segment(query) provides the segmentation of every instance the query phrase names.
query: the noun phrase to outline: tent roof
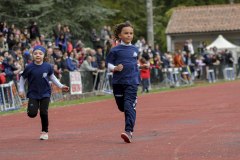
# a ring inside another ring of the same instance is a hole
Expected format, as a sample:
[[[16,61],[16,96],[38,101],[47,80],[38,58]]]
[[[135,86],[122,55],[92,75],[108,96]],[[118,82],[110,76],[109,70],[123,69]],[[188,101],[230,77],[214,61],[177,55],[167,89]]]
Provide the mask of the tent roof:
[[[219,35],[216,40],[211,43],[211,44],[207,46],[207,50],[208,49],[215,47],[218,49],[232,49],[240,47],[238,46],[234,44],[233,44],[227,40],[221,35]]]

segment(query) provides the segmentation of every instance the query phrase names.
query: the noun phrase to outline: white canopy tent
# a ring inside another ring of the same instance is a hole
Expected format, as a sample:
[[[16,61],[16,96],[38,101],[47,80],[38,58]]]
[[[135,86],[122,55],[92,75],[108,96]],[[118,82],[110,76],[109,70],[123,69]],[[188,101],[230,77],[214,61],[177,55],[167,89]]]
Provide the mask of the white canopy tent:
[[[240,47],[238,46],[234,44],[233,44],[227,40],[221,35],[219,35],[215,41],[214,41],[208,46],[207,47],[208,50],[214,47],[216,47],[218,49],[237,49]]]
[[[237,54],[238,50],[239,52],[240,47],[234,44],[233,44],[227,40],[221,35],[219,35],[216,40],[214,40],[211,44],[207,46],[207,50],[210,50],[215,47],[219,50],[227,49],[231,51],[232,51],[232,52],[234,59],[235,65],[237,62],[238,57]]]

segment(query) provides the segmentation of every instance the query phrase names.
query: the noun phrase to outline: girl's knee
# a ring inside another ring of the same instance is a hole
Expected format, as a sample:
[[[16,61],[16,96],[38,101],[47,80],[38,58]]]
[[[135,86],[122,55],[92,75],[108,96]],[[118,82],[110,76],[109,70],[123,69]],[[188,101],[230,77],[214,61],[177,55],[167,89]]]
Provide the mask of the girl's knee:
[[[27,114],[30,118],[35,118],[37,116],[38,112],[38,107],[37,106],[33,106],[35,105],[31,103],[28,105]]]
[[[120,107],[118,106],[119,111],[124,112],[124,107]]]
[[[37,113],[30,112],[28,111],[27,115],[31,118],[35,118],[37,115]]]

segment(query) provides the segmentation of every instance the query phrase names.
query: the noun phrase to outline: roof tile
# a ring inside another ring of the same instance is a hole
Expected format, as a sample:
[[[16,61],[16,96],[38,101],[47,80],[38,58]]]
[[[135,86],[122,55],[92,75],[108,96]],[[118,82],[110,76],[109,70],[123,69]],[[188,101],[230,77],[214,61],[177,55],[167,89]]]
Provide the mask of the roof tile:
[[[231,31],[240,30],[240,4],[236,4],[232,5],[231,4],[227,5],[209,5],[205,6],[183,7],[179,7],[175,9],[168,23],[168,25],[166,29],[166,33],[168,34],[177,33],[184,33],[201,32],[222,31]]]

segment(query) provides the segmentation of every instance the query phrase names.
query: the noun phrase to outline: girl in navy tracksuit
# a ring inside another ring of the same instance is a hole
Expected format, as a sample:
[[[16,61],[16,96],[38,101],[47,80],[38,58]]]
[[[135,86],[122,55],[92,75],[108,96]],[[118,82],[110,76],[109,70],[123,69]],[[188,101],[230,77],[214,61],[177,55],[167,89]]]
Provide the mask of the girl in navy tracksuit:
[[[24,86],[26,79],[28,83],[28,87],[27,98],[29,98],[27,112],[28,116],[32,118],[36,117],[38,113],[38,110],[40,110],[40,115],[42,127],[42,131],[40,135],[40,139],[43,140],[47,140],[48,138],[48,124],[49,126],[48,117],[48,108],[50,100],[51,92],[51,87],[49,83],[49,79],[50,80],[60,88],[61,88],[65,91],[69,91],[69,87],[66,86],[60,83],[53,73],[54,73],[53,68],[49,63],[43,61],[46,54],[46,50],[44,47],[40,46],[36,46],[33,50],[33,63],[28,64],[21,75],[20,80],[19,94],[23,99],[24,95]]]
[[[113,73],[112,85],[113,87],[113,92],[119,111],[124,112],[125,118],[125,132],[121,134],[121,138],[127,143],[131,143],[136,117],[136,113],[137,93],[139,82],[139,71],[137,62],[138,50],[135,46],[131,44],[133,37],[133,29],[132,25],[128,22],[116,25],[114,32],[116,40],[122,41],[121,43],[115,47],[111,49],[106,59],[108,67]]]

